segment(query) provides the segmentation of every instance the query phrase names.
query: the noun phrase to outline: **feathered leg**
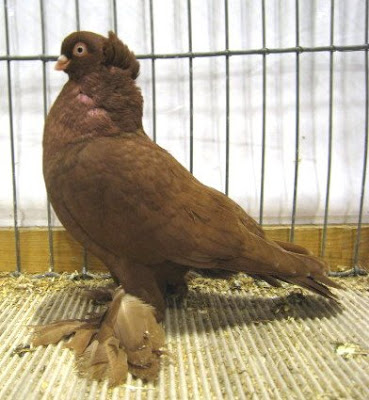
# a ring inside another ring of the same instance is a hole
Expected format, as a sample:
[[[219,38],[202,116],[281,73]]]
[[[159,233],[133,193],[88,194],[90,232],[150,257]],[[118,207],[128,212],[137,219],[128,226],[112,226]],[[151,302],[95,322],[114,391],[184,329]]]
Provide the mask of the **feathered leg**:
[[[116,289],[117,285],[116,286],[115,282],[104,287],[99,287],[91,289],[85,289],[83,293],[83,296],[88,299],[93,301],[95,305],[96,304],[105,304],[111,302],[113,298],[115,289]]]
[[[157,321],[159,322],[163,320],[166,306],[164,297],[165,295],[165,287],[162,281],[155,276],[155,268],[152,266],[148,267],[119,260],[119,265],[115,266],[115,268],[110,268],[116,282],[118,282],[124,288],[125,292],[138,298],[147,304],[151,305],[154,308]]]
[[[34,346],[41,345],[54,344],[64,338],[72,337],[66,346],[74,350],[79,371],[83,375],[99,380],[107,378],[112,387],[125,381],[129,369],[133,375],[150,381],[158,376],[160,364],[161,349],[164,345],[165,337],[163,329],[156,319],[153,307],[145,303],[141,300],[127,293],[120,287],[114,292],[113,299],[107,310],[102,316],[87,320],[71,320],[56,322],[49,325],[35,327],[33,342]]]
[[[163,293],[174,296],[180,297],[184,297],[188,291],[188,287],[186,279],[186,275],[189,270],[189,268],[185,266],[168,261],[164,263],[158,264],[151,267],[150,268],[153,272],[158,286]]]

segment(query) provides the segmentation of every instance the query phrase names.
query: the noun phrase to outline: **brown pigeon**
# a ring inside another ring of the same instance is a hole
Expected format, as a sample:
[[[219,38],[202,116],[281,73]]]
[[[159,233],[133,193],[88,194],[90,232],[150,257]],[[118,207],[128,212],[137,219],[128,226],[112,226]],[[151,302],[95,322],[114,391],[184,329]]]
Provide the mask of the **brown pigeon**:
[[[45,123],[43,168],[48,195],[58,217],[74,238],[105,263],[119,287],[112,295],[112,301],[104,315],[88,320],[70,320],[36,328],[35,344],[54,343],[64,337],[72,336],[69,346],[75,350],[80,370],[93,378],[100,379],[107,376],[113,386],[125,380],[128,368],[134,375],[148,379],[156,378],[159,370],[159,359],[164,342],[163,330],[160,324],[165,310],[164,294],[168,288],[182,289],[185,285],[185,275],[189,268],[213,270],[241,271],[276,286],[282,281],[296,284],[328,298],[335,297],[327,286],[339,287],[326,276],[326,262],[311,255],[306,249],[290,243],[275,242],[267,239],[261,227],[236,203],[220,192],[201,183],[166,151],[156,144],[145,134],[142,124],[143,99],[135,81],[139,73],[139,64],[132,52],[111,31],[108,38],[89,32],[76,32],[68,36],[63,42],[56,69],[66,72],[69,78],[51,109]]]

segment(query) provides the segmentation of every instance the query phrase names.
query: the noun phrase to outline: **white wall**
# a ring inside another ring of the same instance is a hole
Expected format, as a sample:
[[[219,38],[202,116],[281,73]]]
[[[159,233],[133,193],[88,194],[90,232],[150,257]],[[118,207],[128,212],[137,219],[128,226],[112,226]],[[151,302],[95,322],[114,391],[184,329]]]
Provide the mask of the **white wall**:
[[[334,54],[333,147],[329,223],[357,223],[362,174],[365,127],[365,81],[364,52],[347,52]],[[262,57],[258,55],[232,57],[230,61],[230,157],[230,195],[256,218],[259,211],[261,168],[262,102]],[[290,223],[293,196],[295,129],[295,54],[267,56],[267,88],[266,153],[264,223]],[[329,55],[325,53],[305,53],[300,56],[300,170],[298,190],[297,223],[320,223],[324,214],[327,161],[329,92]],[[46,225],[46,197],[41,169],[43,117],[42,82],[42,63],[38,61],[11,62],[15,141],[16,175],[20,223],[25,226]],[[224,191],[225,171],[225,62],[223,57],[194,59],[194,174],[205,183]],[[157,104],[157,137],[159,144],[166,148],[187,167],[189,162],[189,83],[187,59],[156,60]],[[159,53],[183,52],[188,50],[187,1],[154,0],[155,26],[155,51]],[[40,9],[38,0],[9,0],[10,49],[11,55],[35,55],[41,53]],[[224,4],[222,0],[192,0],[193,51],[225,50]],[[6,62],[0,60],[0,226],[12,226],[13,214]],[[234,49],[262,48],[261,21],[261,1],[229,0],[229,48]],[[149,1],[118,0],[118,34],[137,54],[150,53]],[[271,48],[295,46],[295,0],[266,1],[266,45]],[[326,0],[300,1],[300,46],[329,45],[330,2]],[[365,1],[360,0],[336,0],[334,44],[339,45],[364,44]],[[46,19],[46,54],[58,55],[62,39],[76,28],[74,0],[44,0]],[[80,0],[81,29],[106,34],[112,27],[112,1]],[[142,61],[139,82],[145,99],[144,122],[148,134],[152,134],[151,60]],[[66,79],[66,75],[53,70],[53,63],[47,63],[47,84],[48,106],[53,102]],[[0,16],[0,55],[5,55],[4,7],[1,1]],[[367,187],[364,209],[364,221],[369,222],[369,196]]]

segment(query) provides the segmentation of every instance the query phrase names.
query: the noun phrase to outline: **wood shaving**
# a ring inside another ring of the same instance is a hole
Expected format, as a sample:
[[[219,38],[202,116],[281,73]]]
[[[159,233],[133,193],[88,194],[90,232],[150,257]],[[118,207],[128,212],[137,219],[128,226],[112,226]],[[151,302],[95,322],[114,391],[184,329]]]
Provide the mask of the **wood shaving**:
[[[79,280],[71,279],[71,274],[62,274],[58,277],[36,277],[31,274],[22,274],[19,276],[13,276],[8,273],[0,273],[0,300],[8,296],[16,296],[22,292],[26,292],[40,294],[44,294],[48,292],[55,292],[78,288],[92,288],[106,285],[113,281],[110,279],[106,279],[103,274],[94,276],[94,279],[84,280]]]
[[[354,356],[363,355],[365,356],[369,354],[369,350],[365,350],[363,349],[358,345],[354,343],[345,343],[339,342],[335,344],[335,353],[339,355],[346,359],[348,359]]]

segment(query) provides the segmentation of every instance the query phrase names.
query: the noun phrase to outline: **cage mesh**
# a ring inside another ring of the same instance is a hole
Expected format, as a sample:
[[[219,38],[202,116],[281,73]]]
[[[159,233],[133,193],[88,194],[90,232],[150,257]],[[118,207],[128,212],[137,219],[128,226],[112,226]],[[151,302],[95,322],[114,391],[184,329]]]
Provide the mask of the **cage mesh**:
[[[192,15],[196,6],[191,1],[187,0],[188,52],[158,53],[155,49],[154,25],[159,22],[154,20],[155,1],[149,0],[151,53],[145,54],[137,54],[139,60],[149,60],[151,64],[152,102],[152,136],[155,141],[157,136],[156,119],[157,112],[156,95],[156,61],[160,59],[171,60],[188,59],[189,105],[189,169],[193,172],[194,134],[193,113],[194,115],[193,63],[196,58],[215,58],[224,60],[225,68],[225,98],[224,102],[226,123],[225,130],[225,153],[224,157],[225,171],[224,191],[228,195],[229,189],[230,136],[230,126],[232,122],[230,115],[230,82],[232,78],[230,68],[230,60],[236,57],[260,56],[262,68],[262,117],[261,180],[258,222],[263,223],[264,207],[266,147],[267,93],[267,78],[268,58],[275,54],[295,54],[295,160],[299,160],[300,152],[300,73],[301,55],[305,53],[324,53],[329,55],[329,121],[326,187],[322,245],[320,255],[325,255],[329,217],[332,158],[332,144],[334,137],[332,120],[334,107],[333,95],[334,85],[334,70],[335,54],[343,52],[359,52],[363,54],[365,77],[365,103],[362,107],[368,110],[368,94],[369,90],[368,75],[368,1],[365,2],[365,30],[362,43],[354,43],[350,45],[336,45],[334,41],[335,25],[335,0],[330,1],[330,39],[328,45],[312,47],[300,46],[300,18],[299,1],[295,0],[295,26],[290,28],[295,30],[295,47],[267,47],[266,36],[267,28],[266,24],[267,2],[261,1],[262,48],[233,49],[229,45],[229,24],[228,11],[229,5],[227,0],[223,2],[225,23],[224,49],[220,51],[193,51],[192,42]],[[42,54],[12,55],[10,50],[9,9],[12,1],[4,0],[3,5],[6,54],[0,55],[0,61],[6,63],[9,124],[10,134],[12,173],[14,232],[14,239],[16,251],[16,271],[20,272],[22,268],[19,234],[19,211],[17,193],[14,120],[13,104],[14,100],[11,63],[24,63],[30,61],[39,61],[42,69],[43,111],[45,118],[49,107],[47,95],[48,80],[47,73],[47,64],[56,60],[57,55],[46,54],[45,2],[40,0]],[[358,268],[361,229],[363,220],[368,151],[368,114],[366,112],[363,154],[363,164],[361,174],[361,191],[353,260],[354,268]],[[295,236],[296,214],[298,200],[299,170],[299,162],[294,162],[293,199],[290,238],[292,242]],[[49,264],[50,271],[54,271],[52,212],[49,202],[47,206],[50,257]],[[123,7],[121,2],[111,1],[111,29],[117,32],[119,28],[118,7]],[[78,0],[75,0],[75,17],[77,30],[81,29],[80,16],[80,5]],[[83,273],[87,272],[87,255],[85,251],[82,265]]]

